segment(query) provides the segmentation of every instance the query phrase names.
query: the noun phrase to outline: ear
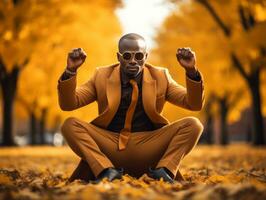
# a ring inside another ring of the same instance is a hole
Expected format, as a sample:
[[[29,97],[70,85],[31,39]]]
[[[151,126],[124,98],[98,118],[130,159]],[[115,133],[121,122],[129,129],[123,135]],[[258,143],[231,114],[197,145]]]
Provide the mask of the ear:
[[[148,53],[146,53],[145,56],[145,61],[147,59],[148,55]]]
[[[121,57],[120,59],[120,55],[117,51],[116,55],[117,53],[117,59],[120,63]]]

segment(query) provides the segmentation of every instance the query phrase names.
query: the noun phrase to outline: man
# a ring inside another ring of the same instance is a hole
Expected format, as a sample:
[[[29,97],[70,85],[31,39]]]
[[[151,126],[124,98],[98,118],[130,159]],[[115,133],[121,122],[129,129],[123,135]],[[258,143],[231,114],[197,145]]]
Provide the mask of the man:
[[[68,55],[66,69],[58,81],[58,87],[59,105],[62,110],[69,111],[82,107],[94,101],[98,103],[99,116],[90,122],[72,117],[66,119],[63,124],[61,130],[70,147],[81,159],[80,163],[70,178],[70,182],[77,178],[97,183],[106,177],[109,181],[120,178],[125,173],[137,178],[146,173],[151,177],[158,180],[162,178],[166,182],[172,183],[176,180],[184,180],[179,171],[179,165],[184,156],[188,154],[196,144],[203,130],[201,122],[196,117],[186,117],[171,123],[161,114],[165,100],[173,104],[187,109],[197,111],[201,110],[204,101],[203,82],[202,76],[196,67],[195,53],[188,48],[179,48],[176,55],[178,61],[186,72],[186,81],[187,89],[174,81],[166,68],[152,66],[146,63],[147,55],[145,39],[137,34],[131,33],[123,36],[119,41],[117,56],[119,63],[105,67],[98,67],[95,72],[87,82],[76,88],[76,82],[77,70],[86,59],[86,54],[81,48],[73,49]]]

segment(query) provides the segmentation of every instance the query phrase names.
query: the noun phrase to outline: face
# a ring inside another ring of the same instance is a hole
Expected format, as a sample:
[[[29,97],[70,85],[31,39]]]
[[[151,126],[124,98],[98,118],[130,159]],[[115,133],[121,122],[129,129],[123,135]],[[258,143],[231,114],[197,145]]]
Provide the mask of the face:
[[[120,48],[120,52],[117,53],[117,57],[119,62],[120,62],[121,69],[131,78],[136,77],[142,70],[145,62],[147,58],[146,47],[145,41],[144,41],[140,39],[132,40],[134,39],[127,40],[129,39],[124,39],[126,40],[121,41]]]

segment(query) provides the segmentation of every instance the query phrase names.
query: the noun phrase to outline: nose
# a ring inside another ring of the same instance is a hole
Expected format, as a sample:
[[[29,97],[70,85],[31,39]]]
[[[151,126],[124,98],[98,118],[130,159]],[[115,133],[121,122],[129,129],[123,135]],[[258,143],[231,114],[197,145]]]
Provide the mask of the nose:
[[[136,65],[138,63],[136,61],[132,61],[128,64],[132,65]]]
[[[135,59],[135,56],[132,56],[129,62],[130,65],[136,65],[137,63]]]

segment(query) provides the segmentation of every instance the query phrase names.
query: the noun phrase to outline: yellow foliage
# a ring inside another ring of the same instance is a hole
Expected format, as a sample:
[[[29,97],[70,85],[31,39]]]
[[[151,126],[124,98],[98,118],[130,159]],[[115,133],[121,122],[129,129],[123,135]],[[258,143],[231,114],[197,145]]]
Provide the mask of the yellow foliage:
[[[29,105],[40,118],[41,109],[45,107],[48,108],[48,128],[55,126],[55,118],[60,118],[62,123],[63,119],[71,115],[86,120],[96,117],[97,113],[97,109],[96,102],[86,108],[76,110],[70,113],[62,111],[59,107],[57,93],[57,82],[66,67],[66,62],[67,54],[72,48],[79,47],[83,48],[88,56],[85,63],[78,71],[77,85],[81,84],[88,80],[96,67],[105,65],[116,62],[117,43],[121,33],[120,23],[114,13],[114,9],[121,4],[119,0],[111,1],[106,0],[94,1],[82,1],[75,2],[71,0],[63,1],[50,0],[43,2],[38,2],[32,1],[30,9],[33,14],[27,17],[35,16],[36,18],[32,18],[25,24],[20,32],[19,37],[22,42],[19,48],[17,42],[13,39],[9,42],[17,48],[12,50],[11,47],[5,51],[4,58],[10,69],[21,57],[22,62],[25,57],[30,57],[30,62],[21,72],[18,84],[18,95],[17,111],[21,110],[25,105],[19,103],[21,99]],[[16,112],[16,116],[20,118],[25,118],[25,114],[20,112]],[[12,37],[7,34],[6,38]],[[36,107],[32,106],[36,103]]]
[[[228,101],[232,105],[229,111],[229,122],[237,121],[241,117],[240,112],[251,105],[250,93],[246,82],[233,65],[231,58],[231,53],[235,52],[244,66],[247,73],[251,70],[250,64],[251,60],[255,63],[262,62],[257,60],[260,53],[260,46],[266,46],[265,40],[266,26],[265,21],[259,21],[257,25],[249,31],[244,32],[240,25],[238,7],[240,3],[245,3],[242,0],[237,1],[227,0],[226,2],[222,0],[211,1],[211,4],[222,19],[232,30],[232,36],[229,40],[224,34],[210,15],[208,11],[200,4],[195,1],[188,1],[178,2],[174,11],[167,17],[157,35],[156,40],[157,45],[153,52],[152,60],[160,65],[168,67],[175,80],[185,86],[185,74],[183,69],[179,66],[175,56],[177,48],[182,47],[191,47],[196,54],[197,62],[197,66],[204,76],[206,100],[207,102],[211,95],[220,98],[226,97]],[[175,112],[169,112],[170,108],[166,107],[165,112],[166,116],[173,120],[185,116],[188,114],[197,115],[176,108]],[[257,2],[247,4],[256,7],[260,5],[260,12],[265,12],[265,8]],[[212,111],[206,109],[206,112],[214,112],[217,116],[220,111],[213,106]],[[262,81],[262,91],[265,91],[265,80]],[[265,101],[263,101],[263,107],[265,107]],[[247,7],[246,3],[242,5]],[[230,12],[230,15],[225,14]],[[238,102],[235,104],[232,102]]]
[[[5,174],[0,173],[0,185],[9,185],[7,186],[13,185],[11,178]]]
[[[2,190],[0,190],[0,197],[7,195],[13,199],[50,199],[48,198],[67,199],[129,199],[163,199],[167,200],[176,199],[185,199],[189,196],[192,199],[224,199],[248,199],[265,199],[266,181],[265,173],[266,159],[265,148],[257,148],[246,145],[235,144],[227,147],[219,146],[198,146],[192,151],[190,155],[185,157],[180,165],[180,169],[186,180],[181,182],[176,181],[173,185],[159,180],[155,180],[149,177],[145,174],[138,179],[126,174],[121,179],[110,182],[106,179],[97,184],[93,184],[80,180],[76,180],[70,183],[67,180],[79,161],[79,158],[74,155],[70,148],[62,147],[57,148],[53,147],[44,147],[2,148],[0,152],[0,183]]]

